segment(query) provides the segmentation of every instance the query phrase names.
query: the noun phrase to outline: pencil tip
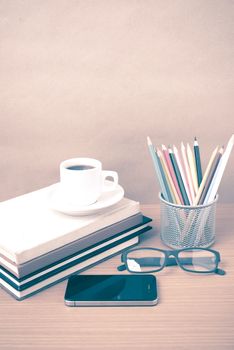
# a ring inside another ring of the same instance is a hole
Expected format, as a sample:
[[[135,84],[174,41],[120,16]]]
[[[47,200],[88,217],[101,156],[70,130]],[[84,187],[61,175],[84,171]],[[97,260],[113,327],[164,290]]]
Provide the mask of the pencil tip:
[[[152,144],[151,140],[149,136],[147,136],[147,141],[149,145],[153,145]]]

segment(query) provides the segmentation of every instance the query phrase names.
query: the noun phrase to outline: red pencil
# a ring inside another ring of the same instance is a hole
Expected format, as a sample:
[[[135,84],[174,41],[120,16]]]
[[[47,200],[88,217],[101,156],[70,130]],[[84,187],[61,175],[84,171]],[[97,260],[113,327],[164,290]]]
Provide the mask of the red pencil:
[[[184,204],[183,198],[182,197],[181,192],[179,188],[175,173],[174,172],[173,166],[172,166],[168,151],[165,145],[162,145],[162,149],[168,168],[168,169],[172,178],[174,185],[176,189],[176,191],[180,199],[182,205],[183,204]]]

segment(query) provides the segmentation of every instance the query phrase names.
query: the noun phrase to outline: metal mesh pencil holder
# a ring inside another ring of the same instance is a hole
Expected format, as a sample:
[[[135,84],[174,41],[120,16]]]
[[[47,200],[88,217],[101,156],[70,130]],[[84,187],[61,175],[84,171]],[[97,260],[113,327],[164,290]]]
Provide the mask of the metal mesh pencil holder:
[[[161,240],[168,246],[174,249],[193,247],[205,248],[211,246],[215,240],[215,223],[217,195],[214,201],[206,205],[191,206],[177,205],[164,200],[161,194],[159,194],[160,204]]]

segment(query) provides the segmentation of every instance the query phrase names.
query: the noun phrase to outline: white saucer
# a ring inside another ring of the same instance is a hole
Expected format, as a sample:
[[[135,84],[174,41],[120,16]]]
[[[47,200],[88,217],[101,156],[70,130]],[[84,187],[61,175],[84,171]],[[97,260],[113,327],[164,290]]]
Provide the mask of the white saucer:
[[[86,206],[80,206],[78,207],[65,202],[61,195],[60,190],[60,182],[50,187],[51,189],[48,195],[49,204],[50,208],[57,211],[68,215],[79,216],[88,215],[92,215],[105,209],[119,202],[123,198],[124,194],[124,189],[119,185],[117,185],[116,189],[112,191],[106,191],[102,193],[98,200],[94,203],[90,205]],[[105,181],[105,186],[109,184],[112,185],[112,181]]]

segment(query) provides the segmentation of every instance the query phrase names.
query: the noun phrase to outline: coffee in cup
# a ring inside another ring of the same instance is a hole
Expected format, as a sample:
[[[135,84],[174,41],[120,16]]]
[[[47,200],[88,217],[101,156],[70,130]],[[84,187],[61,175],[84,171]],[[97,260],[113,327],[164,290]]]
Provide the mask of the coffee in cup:
[[[68,203],[72,205],[79,206],[85,206],[90,205],[96,202],[103,192],[108,191],[113,191],[117,187],[118,183],[118,176],[117,172],[113,171],[106,171],[102,170],[102,163],[98,160],[90,158],[73,158],[61,162],[60,167],[60,188],[63,199]],[[105,183],[105,179],[109,177],[113,178],[113,184],[108,183],[108,187]]]

